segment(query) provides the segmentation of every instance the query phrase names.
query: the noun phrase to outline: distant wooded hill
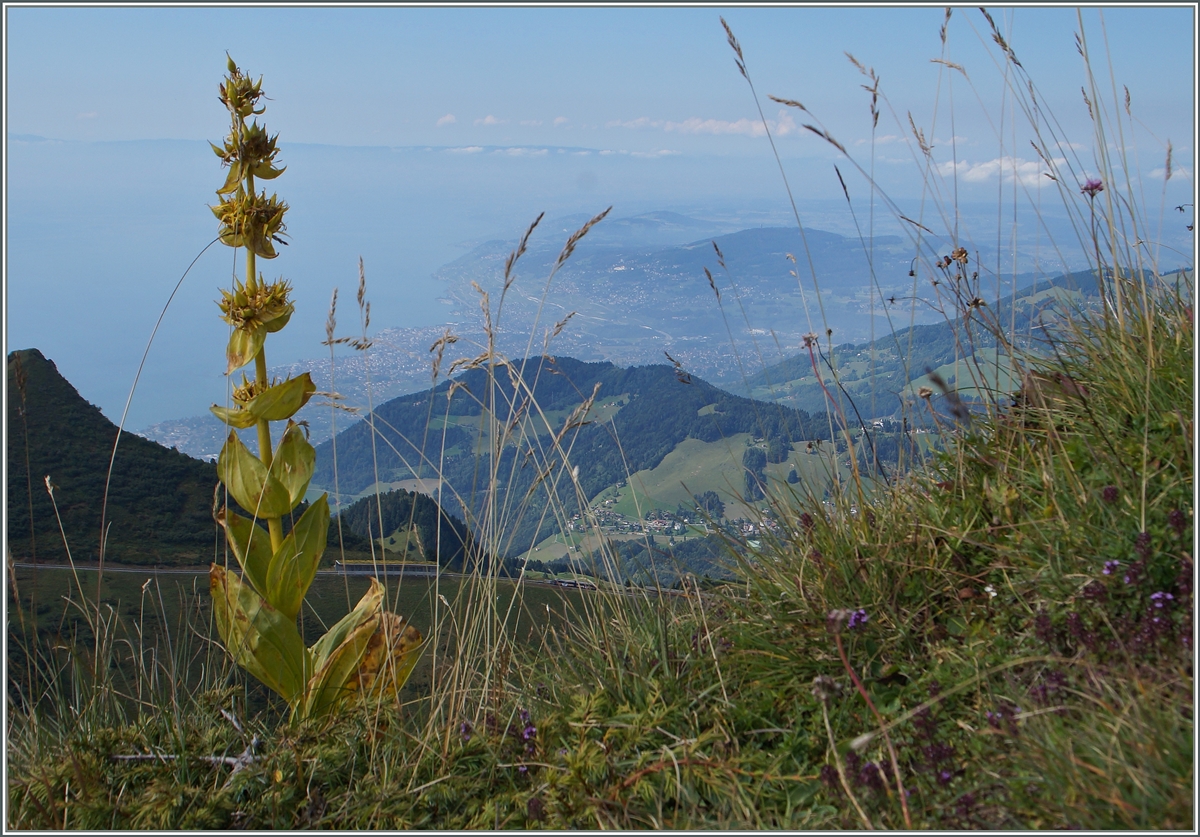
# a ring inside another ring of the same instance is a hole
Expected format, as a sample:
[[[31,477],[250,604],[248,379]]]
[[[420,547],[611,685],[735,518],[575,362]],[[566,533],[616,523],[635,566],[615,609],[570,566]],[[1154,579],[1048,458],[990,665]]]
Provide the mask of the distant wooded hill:
[[[799,353],[749,378],[748,385],[753,397],[812,411],[829,409],[831,394],[848,416],[860,415],[863,419],[901,416],[905,399],[912,404],[918,386],[929,383],[927,373],[932,369],[951,384],[963,400],[979,399],[984,389],[1010,393],[1020,386],[1013,378],[1011,362],[989,329],[983,326],[982,317],[1001,323],[1011,345],[1036,353],[1048,351],[1047,331],[1066,317],[1094,302],[1097,294],[1094,274],[1084,272],[1035,281],[1028,276],[1029,285],[999,300],[985,300],[986,313],[974,314],[970,324],[957,315],[944,322],[903,328],[869,343],[837,345],[827,357],[823,341],[815,356],[825,384],[822,388],[808,353]],[[898,299],[892,307],[903,312],[908,302]],[[837,369],[839,386],[834,386],[830,367]],[[979,363],[967,364],[973,356]]]
[[[733,395],[695,377],[683,383],[673,367],[662,365],[623,369],[608,363],[585,363],[569,358],[540,358],[496,370],[492,385],[485,369],[474,369],[430,391],[397,398],[375,409],[374,417],[352,427],[317,448],[317,471],[313,481],[327,491],[334,483],[334,445],[336,441],[337,483],[343,496],[353,496],[378,482],[392,485],[418,479],[443,479],[442,501],[449,510],[478,521],[486,508],[506,510],[505,543],[497,547],[501,556],[522,552],[537,539],[561,530],[562,517],[578,510],[574,478],[585,501],[640,470],[653,468],[688,438],[710,443],[741,434],[793,443],[829,437],[828,421],[799,410]],[[513,426],[515,442],[504,445],[493,464],[489,427],[480,402],[490,404],[500,426]],[[562,432],[561,447],[570,451],[570,467],[579,469],[575,478],[548,466],[562,467],[561,457],[548,448],[551,437]],[[591,412],[564,430],[571,413],[599,386]],[[494,495],[484,490],[486,474],[499,473]],[[513,384],[514,378],[527,382],[532,395]],[[555,493],[555,507],[547,510],[547,490]],[[371,424],[378,434],[372,444]]]
[[[55,487],[55,499],[74,560],[87,563],[98,559],[102,503],[108,466],[118,429],[93,405],[87,402],[36,348],[11,352],[7,360],[8,389],[6,474],[8,523],[6,537],[15,560],[66,561],[67,554],[44,478],[48,476]],[[211,561],[220,542],[212,514],[213,492],[218,483],[216,467],[127,432],[122,432],[108,493],[106,561],[134,564],[198,564]]]
[[[88,564],[99,559],[101,515],[106,476],[118,428],[83,397],[36,348],[11,352],[7,359],[8,387],[6,473],[8,522],[5,541],[15,560],[58,563],[67,561],[64,532],[74,561]],[[118,564],[180,566],[224,560],[224,540],[213,518],[214,491],[218,485],[216,464],[195,459],[126,431],[121,434],[108,492],[106,561]],[[354,557],[369,551],[369,542],[350,530],[340,540]],[[339,541],[332,531],[325,563],[331,563]],[[53,504],[45,485],[47,475],[54,487]]]
[[[348,530],[361,537],[383,542],[390,540],[387,551],[397,553],[402,559],[434,562],[453,570],[463,570],[466,564],[471,538],[469,530],[461,520],[440,510],[436,502],[426,495],[400,489],[360,500],[340,513],[344,531]]]

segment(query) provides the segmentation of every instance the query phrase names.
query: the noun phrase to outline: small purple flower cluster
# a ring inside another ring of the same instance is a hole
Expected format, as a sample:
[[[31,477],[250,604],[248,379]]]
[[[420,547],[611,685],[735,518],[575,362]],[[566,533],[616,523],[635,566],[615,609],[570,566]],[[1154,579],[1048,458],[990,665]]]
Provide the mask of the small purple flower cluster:
[[[1066,683],[1066,677],[1064,673],[1056,669],[1050,669],[1042,674],[1040,680],[1031,687],[1029,691],[1032,698],[1040,705],[1047,705],[1053,701],[1058,692],[1064,688]]]
[[[1119,493],[1118,488],[1114,485],[1107,485],[1102,490],[1101,494],[1104,502],[1111,505],[1117,502],[1119,498]]]
[[[1194,568],[1193,561],[1185,554],[1180,561],[1180,567],[1177,575],[1176,584],[1180,597],[1180,607],[1182,611],[1182,617],[1180,627],[1180,641],[1184,648],[1190,650],[1192,645],[1193,621],[1193,578]]]
[[[544,817],[544,804],[539,797],[532,797],[527,801],[526,808],[526,818],[533,821],[541,821]]]
[[[1168,517],[1168,523],[1175,531],[1178,536],[1182,537],[1186,530],[1188,525],[1188,516],[1181,510],[1177,508],[1171,511]]]
[[[1145,571],[1145,561],[1140,559],[1130,564],[1129,568],[1123,578],[1124,584],[1128,586],[1135,586],[1139,584]]]
[[[869,616],[867,612],[863,609],[859,609],[850,614],[847,626],[849,630],[856,630],[862,627],[867,623]]]
[[[885,779],[891,780],[890,764],[882,762],[878,763],[868,761],[864,762],[858,754],[852,750],[846,754],[845,764],[848,775],[856,787],[867,789],[877,793],[885,791]]]
[[[470,741],[473,731],[473,727],[471,723],[467,721],[463,721],[460,725],[459,732],[464,743]]]
[[[1090,651],[1094,651],[1099,646],[1099,638],[1095,631],[1086,628],[1082,614],[1075,610],[1067,614],[1067,633],[1077,645],[1082,645]]]
[[[529,711],[525,709],[519,709],[518,716],[523,727],[520,733],[520,738],[525,744],[525,754],[530,755],[535,754],[537,748],[536,744],[537,728],[533,725]]]
[[[1090,199],[1094,199],[1096,194],[1104,190],[1104,186],[1102,180],[1095,178],[1088,178],[1080,190],[1082,194],[1086,195]]]
[[[1104,562],[1102,573],[1105,575],[1112,575],[1120,566],[1120,561],[1115,559]]]
[[[1171,594],[1163,591],[1159,591],[1152,594],[1150,598],[1153,608],[1162,609],[1167,606],[1175,597]]]
[[[1014,737],[1019,736],[1019,728],[1017,724],[1017,716],[1022,712],[1019,706],[1014,705],[1007,707],[997,707],[995,711],[988,711],[985,715],[986,720],[990,727]]]
[[[1055,639],[1055,631],[1049,613],[1044,609],[1040,609],[1035,613],[1034,624],[1035,634],[1037,638],[1048,646],[1053,647]]]

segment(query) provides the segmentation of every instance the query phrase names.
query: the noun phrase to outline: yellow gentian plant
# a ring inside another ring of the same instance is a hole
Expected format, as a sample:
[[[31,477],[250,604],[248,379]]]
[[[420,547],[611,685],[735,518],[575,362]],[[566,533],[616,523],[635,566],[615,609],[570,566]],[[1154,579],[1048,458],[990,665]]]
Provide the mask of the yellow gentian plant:
[[[275,195],[256,192],[254,180],[275,180],[285,169],[276,166],[277,142],[255,118],[263,113],[261,79],[252,82],[230,57],[219,97],[231,116],[231,131],[222,146],[209,143],[229,171],[212,210],[220,225],[221,242],[246,251],[245,282],[234,277],[232,290],[221,290],[220,311],[232,330],[227,349],[227,375],[253,362],[256,376],[234,389],[231,407],[212,406],[212,412],[232,428],[218,458],[219,477],[239,507],[253,515],[249,519],[224,506],[216,514],[242,575],[213,563],[209,579],[219,634],[236,662],[288,702],[293,722],[320,716],[354,694],[391,694],[407,680],[420,654],[421,632],[384,608],[384,588],[374,577],[359,604],[311,647],[306,648],[296,622],[326,546],[330,519],[328,498],[325,493],[301,514],[285,537],[282,522],[302,502],[314,472],[316,452],[293,417],[316,392],[309,373],[280,382],[268,380],[265,350],[266,336],[285,327],[294,311],[287,280],[265,281],[257,269],[257,258],[275,259],[277,244],[284,244],[286,204]],[[259,453],[256,457],[240,440],[235,430],[256,427]],[[271,422],[287,421],[278,446],[272,447]]]

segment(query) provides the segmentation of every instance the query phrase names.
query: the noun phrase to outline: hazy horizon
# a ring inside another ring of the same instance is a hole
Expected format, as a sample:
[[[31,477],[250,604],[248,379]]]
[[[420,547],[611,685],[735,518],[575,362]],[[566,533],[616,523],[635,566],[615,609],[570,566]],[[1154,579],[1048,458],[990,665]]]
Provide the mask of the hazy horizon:
[[[739,39],[804,225],[847,235],[904,231],[866,176],[910,217],[940,231],[952,227],[1001,247],[1016,228],[1038,240],[1035,210],[1058,225],[1063,197],[1078,199],[1077,184],[1050,185],[1029,143],[1030,133],[1003,90],[980,14],[955,9],[942,45],[943,9],[290,9],[5,7],[7,29],[5,279],[6,350],[37,347],[108,417],[119,420],[143,350],[164,304],[189,263],[216,235],[210,205],[224,174],[207,144],[224,136],[228,120],[215,95],[228,51],[250,74],[262,75],[269,100],[263,122],[279,139],[284,175],[270,185],[288,204],[289,245],[261,270],[293,281],[298,311],[291,326],[267,343],[270,366],[321,357],[330,293],[340,287],[339,332],[357,332],[352,302],[363,258],[373,329],[437,325],[447,317],[433,273],[487,238],[515,240],[540,211],[550,219],[593,215],[612,204],[612,219],[667,210],[725,225],[794,225],[787,192],[751,92],[735,67],[718,16],[725,15]],[[1128,84],[1140,133],[1128,174],[1162,211],[1147,237],[1190,254],[1194,245],[1170,225],[1194,191],[1194,91],[1163,78],[1195,78],[1191,9],[1106,9],[1103,30],[1094,10],[1083,16],[1096,45],[1109,43],[1117,85]],[[233,253],[217,244],[199,258],[164,318],[124,426],[128,429],[199,414],[224,397],[223,349],[227,331],[213,303],[235,268]],[[993,10],[1059,126],[1072,173],[1091,175],[1094,141],[1080,89],[1084,79],[1073,36],[1079,22],[1071,9]],[[881,78],[880,122],[872,131],[863,77],[843,52],[850,51]],[[909,113],[934,147],[931,180],[908,124]],[[844,144],[846,155],[803,127],[811,119]],[[1175,177],[1163,184],[1166,139],[1173,143]],[[770,102],[767,94],[801,99],[805,112]],[[855,215],[849,213],[835,166],[844,177]],[[958,205],[959,218],[940,216],[948,203]]]

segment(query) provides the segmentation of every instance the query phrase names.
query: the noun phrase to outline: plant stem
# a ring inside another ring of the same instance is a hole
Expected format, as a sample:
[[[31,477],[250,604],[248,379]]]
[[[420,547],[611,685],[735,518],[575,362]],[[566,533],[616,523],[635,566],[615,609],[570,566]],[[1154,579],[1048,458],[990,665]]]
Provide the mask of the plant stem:
[[[847,795],[864,824],[867,830],[874,830],[874,826],[866,815],[852,791],[846,777],[842,762],[838,755],[836,745],[828,715],[827,700],[821,700],[824,721],[836,770],[843,790]]]
[[[850,665],[839,634],[835,634],[835,641],[844,667],[878,723],[886,743],[892,765],[906,827],[911,830],[912,826],[910,815],[907,804],[907,798],[902,781],[897,757],[885,724],[856,673]]]
[[[273,460],[272,445],[268,420],[262,419],[257,422],[257,434],[260,451],[260,459],[269,471]],[[264,345],[255,357],[256,381],[260,391],[269,385]],[[283,538],[281,520],[276,517],[268,517],[267,522],[272,551],[276,553],[282,544]],[[257,285],[256,272],[256,255],[252,249],[247,248],[246,276],[246,284],[247,292],[253,292]],[[253,175],[247,176],[246,183],[249,193],[253,194]]]

